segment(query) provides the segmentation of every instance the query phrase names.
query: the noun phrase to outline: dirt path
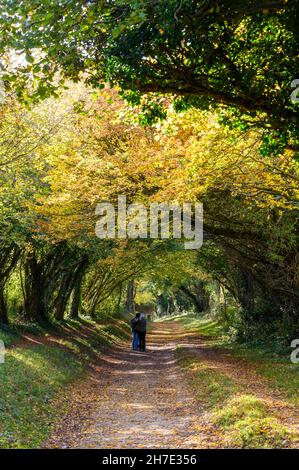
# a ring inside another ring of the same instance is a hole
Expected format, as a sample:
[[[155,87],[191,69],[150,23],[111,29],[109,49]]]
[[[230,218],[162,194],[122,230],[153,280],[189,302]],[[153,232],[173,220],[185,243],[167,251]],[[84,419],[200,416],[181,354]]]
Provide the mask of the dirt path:
[[[147,353],[132,352],[127,344],[116,348],[101,358],[101,363],[93,369],[88,380],[78,384],[66,396],[67,411],[56,427],[51,437],[44,447],[81,448],[208,448],[224,446],[219,433],[209,421],[204,411],[196,401],[188,384],[188,380],[177,363],[175,357],[175,350],[178,345],[182,345],[202,356],[202,360],[212,361],[219,369],[234,375],[244,384],[248,384],[248,392],[254,391],[281,410],[283,401],[278,394],[270,395],[267,388],[249,367],[242,366],[238,361],[225,354],[206,347],[201,339],[183,331],[181,325],[175,322],[155,323],[153,330],[149,335]],[[286,404],[285,415],[294,424],[292,410]]]
[[[67,413],[58,424],[50,440],[46,443],[45,447],[103,448],[196,448],[211,445],[217,446],[218,436],[199,435],[198,430],[200,411],[182,371],[176,363],[174,352],[184,334],[180,325],[176,323],[155,323],[154,329],[149,335],[147,353],[132,352],[128,345],[116,348],[108,354],[102,357],[101,364],[91,375],[88,381],[76,386],[69,400]]]

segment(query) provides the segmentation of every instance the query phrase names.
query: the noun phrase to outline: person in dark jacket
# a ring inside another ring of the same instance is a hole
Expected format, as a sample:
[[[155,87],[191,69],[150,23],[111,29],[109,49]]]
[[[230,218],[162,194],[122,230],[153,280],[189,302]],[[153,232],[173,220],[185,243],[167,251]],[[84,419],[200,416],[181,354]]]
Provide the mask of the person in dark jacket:
[[[137,322],[135,327],[138,334],[139,344],[139,350],[144,352],[146,349],[146,338],[147,322],[145,317],[143,313],[142,314],[141,312],[139,321]]]
[[[138,333],[136,329],[136,326],[140,319],[140,313],[136,313],[135,317],[131,320],[132,338],[132,349],[134,350],[138,350],[139,344],[139,338]]]

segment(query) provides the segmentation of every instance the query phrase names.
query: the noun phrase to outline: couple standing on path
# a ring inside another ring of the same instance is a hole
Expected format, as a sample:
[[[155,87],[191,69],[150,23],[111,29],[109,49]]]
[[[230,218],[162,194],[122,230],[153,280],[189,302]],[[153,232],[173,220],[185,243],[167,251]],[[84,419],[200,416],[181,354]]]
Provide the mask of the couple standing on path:
[[[135,317],[131,320],[132,336],[132,349],[135,351],[139,350],[145,352],[146,347],[146,336],[147,322],[144,314],[142,313],[136,313]]]

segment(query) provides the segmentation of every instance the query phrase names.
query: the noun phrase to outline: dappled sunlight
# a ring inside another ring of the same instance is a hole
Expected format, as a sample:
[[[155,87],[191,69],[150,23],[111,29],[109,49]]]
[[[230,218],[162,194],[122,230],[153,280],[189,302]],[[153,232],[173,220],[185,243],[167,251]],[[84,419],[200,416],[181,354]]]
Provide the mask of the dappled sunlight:
[[[168,345],[167,341],[156,343],[162,339],[157,336],[151,336],[149,343],[149,352],[143,353],[134,353],[128,348],[117,347],[112,351],[107,352],[100,359],[102,372],[99,376],[99,382],[92,382],[94,391],[97,395],[96,406],[85,428],[83,419],[78,424],[80,436],[75,447],[109,447],[145,447],[171,447],[176,442],[181,442],[180,446],[184,446],[183,442],[193,442],[194,428],[197,421],[197,413],[193,398],[183,385],[181,370],[178,366],[174,354],[177,342],[172,339],[172,344]],[[108,380],[107,387],[101,386],[101,382],[106,376]]]
[[[193,332],[185,332],[178,322],[175,337],[161,323],[159,328],[153,326],[148,343],[148,351],[144,353],[132,351],[129,346],[118,346],[102,355],[98,362],[100,368],[90,381],[92,393],[94,397],[92,408],[88,407],[81,418],[79,413],[75,426],[67,430],[62,421],[61,442],[70,442],[73,448],[166,448],[177,447],[182,448],[227,447],[229,432],[221,434],[214,421],[214,411],[225,407],[228,400],[238,399],[243,400],[244,390],[256,395],[256,399],[264,405],[271,415],[277,412],[289,415],[294,413],[293,409],[285,404],[284,400],[280,397],[267,394],[247,364],[232,357],[227,351],[214,348]],[[279,439],[276,420],[261,417],[259,426],[271,426]],[[298,429],[298,419],[291,424],[293,430]]]

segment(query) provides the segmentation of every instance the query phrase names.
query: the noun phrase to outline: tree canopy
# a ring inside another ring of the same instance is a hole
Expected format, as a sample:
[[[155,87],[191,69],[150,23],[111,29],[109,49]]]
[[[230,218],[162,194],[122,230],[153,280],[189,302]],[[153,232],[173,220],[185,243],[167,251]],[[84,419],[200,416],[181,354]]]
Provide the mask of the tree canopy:
[[[57,89],[57,81],[66,77],[76,80],[82,79],[96,87],[103,86],[107,82],[120,87],[123,95],[134,104],[143,104],[146,122],[151,122],[166,115],[164,96],[169,96],[178,110],[193,106],[203,109],[218,109],[222,122],[234,127],[245,129],[255,126],[263,129],[262,151],[267,155],[278,152],[287,147],[298,151],[298,109],[289,97],[293,91],[291,86],[298,69],[298,6],[296,0],[262,1],[257,3],[251,0],[241,1],[222,0],[204,1],[189,1],[175,0],[126,2],[119,0],[106,2],[69,0],[40,2],[31,0],[16,1],[6,0],[3,5],[0,50],[7,51],[13,49],[24,57],[16,69],[4,71],[3,79],[13,84],[26,101],[29,95],[46,97]],[[33,80],[31,91],[23,87]],[[7,68],[3,60],[2,67]]]

